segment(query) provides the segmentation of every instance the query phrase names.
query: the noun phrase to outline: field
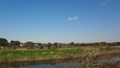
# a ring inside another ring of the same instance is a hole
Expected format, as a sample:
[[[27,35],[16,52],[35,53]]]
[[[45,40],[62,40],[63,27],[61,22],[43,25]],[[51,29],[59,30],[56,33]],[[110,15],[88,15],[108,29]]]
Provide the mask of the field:
[[[73,59],[77,59],[76,62],[79,62],[83,60],[91,60],[89,61],[93,60],[92,61],[99,59],[114,57],[116,57],[120,56],[120,46],[96,46],[98,47],[90,46],[63,46],[62,48],[52,49],[26,49],[21,48],[13,50],[8,50],[10,49],[4,50],[0,50],[0,63],[18,62],[21,61],[34,61],[43,60],[60,59],[65,60],[63,59],[69,58]]]

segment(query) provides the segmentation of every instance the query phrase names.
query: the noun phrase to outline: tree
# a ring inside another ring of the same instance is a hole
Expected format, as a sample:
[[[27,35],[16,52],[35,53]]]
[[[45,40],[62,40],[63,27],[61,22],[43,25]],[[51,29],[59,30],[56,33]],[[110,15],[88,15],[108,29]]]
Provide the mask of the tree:
[[[117,45],[120,45],[120,42],[116,42]]]
[[[57,42],[55,43],[54,44],[56,48],[58,47],[58,43]]]
[[[15,43],[13,42],[15,41],[11,40],[11,44]]]
[[[107,43],[105,42],[101,42],[102,45],[107,45]]]
[[[43,49],[43,45],[40,43],[38,43],[38,46],[40,46],[40,49]]]
[[[14,41],[14,44],[18,46],[20,45],[20,41]]]
[[[36,47],[32,44],[35,44],[33,42],[29,41],[25,43],[25,47],[27,47],[27,49],[34,49]]]
[[[71,42],[70,45],[73,46],[74,44],[74,42]]]
[[[0,38],[0,41],[4,41],[9,42],[4,38]]]
[[[19,46],[21,42],[19,41],[15,41],[11,40],[11,45],[15,46]]]
[[[27,44],[25,45],[33,45],[33,42],[29,41],[25,43]]]
[[[59,43],[59,47],[60,49],[62,44],[60,43]]]
[[[48,43],[47,46],[49,50],[51,47],[51,43]]]
[[[0,46],[7,46],[8,45],[8,41],[6,39],[2,38],[0,38]]]

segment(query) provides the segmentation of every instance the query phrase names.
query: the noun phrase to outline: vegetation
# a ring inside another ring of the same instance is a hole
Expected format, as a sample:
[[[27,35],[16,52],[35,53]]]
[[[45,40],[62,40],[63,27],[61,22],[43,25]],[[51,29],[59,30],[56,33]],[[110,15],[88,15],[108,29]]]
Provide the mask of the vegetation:
[[[24,44],[18,41],[14,41],[12,40],[9,44],[8,41],[6,39],[2,38],[0,38],[0,63],[2,62],[6,63],[10,62],[25,61],[30,61],[43,60],[58,59],[63,60],[67,58],[71,59],[75,59],[76,60],[75,63],[77,63],[81,62],[82,65],[80,66],[83,68],[89,68],[87,67],[93,68],[97,66],[101,67],[103,65],[99,64],[96,65],[93,61],[99,59],[104,58],[108,58],[116,56],[120,56],[120,47],[119,45],[115,43],[116,44],[111,43],[113,44],[107,44],[106,42],[94,43],[76,43],[72,42],[68,44],[56,43],[58,42],[51,44],[52,43],[44,44],[38,43],[34,43],[30,41],[29,41],[25,43]],[[86,63],[82,61],[85,60],[90,61],[90,63]],[[19,46],[21,44],[24,46]],[[34,45],[37,44],[39,45]]]
[[[53,44],[56,48],[58,47],[58,43],[57,42]]]
[[[8,45],[8,41],[6,39],[2,38],[0,38],[0,46],[7,46]]]
[[[79,47],[69,48],[65,47],[58,49],[39,49],[35,50],[37,49],[27,50],[1,50],[0,53],[0,62],[9,62],[13,61],[11,62],[20,61],[29,61],[38,60],[53,59],[57,59],[68,58],[72,58],[81,57],[81,59],[85,59],[85,56],[86,58],[89,54],[89,56],[94,54],[94,59],[95,57],[95,56],[100,55],[102,53],[109,52],[108,55],[110,52],[113,53],[116,51],[114,50],[119,50],[120,48],[120,47],[115,47],[115,46],[108,49],[108,47],[100,47],[94,48],[96,47],[91,47],[87,46],[89,47],[81,47],[77,48]]]
[[[48,49],[50,49],[52,44],[50,43],[47,44]]]

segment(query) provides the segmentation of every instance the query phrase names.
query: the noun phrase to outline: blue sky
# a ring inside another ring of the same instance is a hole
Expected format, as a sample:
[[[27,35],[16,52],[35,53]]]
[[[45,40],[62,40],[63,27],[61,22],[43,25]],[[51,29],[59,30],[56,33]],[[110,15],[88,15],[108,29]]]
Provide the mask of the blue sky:
[[[120,41],[120,0],[0,0],[0,36],[1,38],[5,38],[8,40],[18,40],[22,42],[25,42],[30,40],[34,42],[48,43],[49,42],[53,43],[56,42],[67,43],[71,42],[80,43],[102,42],[116,42]]]

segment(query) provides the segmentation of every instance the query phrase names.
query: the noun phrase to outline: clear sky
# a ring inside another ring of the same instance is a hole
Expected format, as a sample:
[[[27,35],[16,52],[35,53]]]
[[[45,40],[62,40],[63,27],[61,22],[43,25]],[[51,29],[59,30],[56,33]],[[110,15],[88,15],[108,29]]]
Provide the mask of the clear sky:
[[[120,0],[0,0],[0,38],[5,38],[8,40],[18,40],[22,42],[25,42],[30,40],[34,42],[48,43],[49,42],[53,43],[56,42],[67,43],[71,42],[80,43],[102,42],[120,42]]]

